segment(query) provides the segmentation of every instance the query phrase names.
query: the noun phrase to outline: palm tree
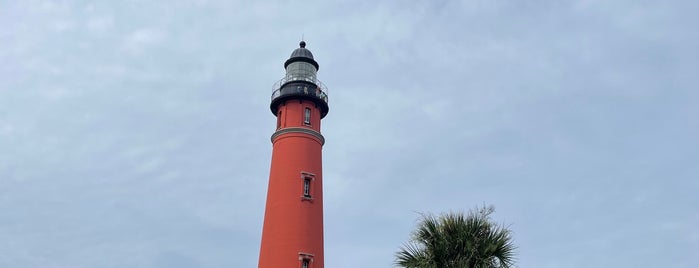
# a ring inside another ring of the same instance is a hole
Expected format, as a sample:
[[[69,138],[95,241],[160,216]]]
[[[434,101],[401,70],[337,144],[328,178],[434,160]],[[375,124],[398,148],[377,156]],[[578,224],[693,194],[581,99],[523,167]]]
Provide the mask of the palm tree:
[[[411,268],[505,268],[512,267],[514,263],[514,253],[515,247],[512,242],[509,230],[502,226],[490,222],[490,216],[494,211],[494,207],[485,207],[470,212],[466,216],[462,213],[452,213],[444,214],[438,217],[423,214],[417,228],[412,235],[411,241],[403,246],[400,251],[396,253],[396,259],[395,264],[400,267]]]

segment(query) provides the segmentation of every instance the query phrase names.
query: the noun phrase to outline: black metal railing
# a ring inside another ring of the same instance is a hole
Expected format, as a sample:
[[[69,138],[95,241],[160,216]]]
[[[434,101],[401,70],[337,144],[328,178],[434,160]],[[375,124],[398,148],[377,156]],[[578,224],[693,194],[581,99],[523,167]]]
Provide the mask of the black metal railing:
[[[327,88],[325,86],[322,82],[315,78],[305,77],[296,77],[288,76],[281,79],[273,85],[274,90],[272,94],[271,99],[273,101],[277,98],[288,95],[307,95],[316,97],[322,100],[327,104],[328,102]],[[304,82],[309,82],[317,86],[316,88],[310,88],[307,86],[300,86],[302,85],[282,87],[288,83],[296,81]]]

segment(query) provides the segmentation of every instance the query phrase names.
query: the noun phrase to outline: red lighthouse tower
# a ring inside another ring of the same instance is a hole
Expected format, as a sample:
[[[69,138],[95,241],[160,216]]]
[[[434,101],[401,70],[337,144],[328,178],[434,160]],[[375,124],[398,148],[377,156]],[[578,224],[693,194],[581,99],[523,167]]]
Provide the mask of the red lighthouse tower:
[[[258,268],[324,268],[323,229],[322,158],[322,149],[324,138],[320,132],[321,119],[328,114],[328,102],[325,86],[315,77],[319,67],[311,52],[305,48],[306,44],[302,41],[299,48],[295,49],[284,65],[287,74],[275,84],[271,99],[271,111],[277,118],[277,128],[271,138],[273,149],[260,253]]]

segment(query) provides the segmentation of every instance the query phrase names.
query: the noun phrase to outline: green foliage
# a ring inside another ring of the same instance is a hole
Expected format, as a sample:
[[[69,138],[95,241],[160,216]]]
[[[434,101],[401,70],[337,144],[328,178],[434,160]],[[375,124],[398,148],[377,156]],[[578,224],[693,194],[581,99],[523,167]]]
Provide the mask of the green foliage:
[[[491,222],[490,216],[494,211],[493,206],[480,208],[475,211],[470,211],[467,216],[462,213],[448,213],[438,217],[423,214],[417,228],[413,233],[410,242],[405,244],[396,255],[396,266],[408,268],[508,268],[514,265],[514,253],[515,247],[512,242],[510,231],[504,227]]]

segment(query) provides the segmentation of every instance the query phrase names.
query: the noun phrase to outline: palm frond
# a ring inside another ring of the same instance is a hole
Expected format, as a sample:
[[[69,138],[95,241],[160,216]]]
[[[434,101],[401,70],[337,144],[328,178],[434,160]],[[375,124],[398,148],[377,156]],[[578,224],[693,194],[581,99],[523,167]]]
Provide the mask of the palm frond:
[[[395,264],[400,267],[413,268],[510,268],[514,263],[515,247],[512,242],[510,231],[503,226],[492,223],[489,216],[495,211],[492,206],[488,207],[484,206],[466,214],[462,213],[451,213],[443,214],[437,217],[430,214],[422,214],[416,230],[412,233],[410,242],[404,244],[396,255]]]

